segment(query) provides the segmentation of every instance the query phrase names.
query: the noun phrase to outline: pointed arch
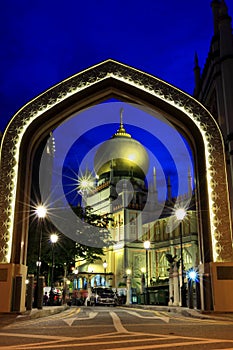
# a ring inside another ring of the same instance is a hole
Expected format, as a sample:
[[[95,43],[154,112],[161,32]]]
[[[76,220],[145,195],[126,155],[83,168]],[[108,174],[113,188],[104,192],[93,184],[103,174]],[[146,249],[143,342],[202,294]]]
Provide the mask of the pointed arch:
[[[133,101],[162,111],[188,135],[193,141],[197,162],[198,182],[205,199],[198,198],[200,211],[205,210],[205,215],[200,214],[200,222],[202,222],[200,229],[203,258],[205,254],[205,236],[209,236],[207,240],[210,245],[209,262],[232,261],[232,240],[230,215],[223,139],[217,123],[207,110],[197,101],[186,93],[155,77],[133,68],[112,60],[107,60],[75,75],[54,86],[28,103],[13,116],[4,133],[1,146],[0,181],[0,263],[7,263],[11,262],[25,264],[26,258],[24,243],[27,230],[27,216],[22,203],[28,202],[30,187],[30,168],[34,152],[43,134],[53,128],[70,115],[75,112],[110,97],[116,97],[128,101]]]

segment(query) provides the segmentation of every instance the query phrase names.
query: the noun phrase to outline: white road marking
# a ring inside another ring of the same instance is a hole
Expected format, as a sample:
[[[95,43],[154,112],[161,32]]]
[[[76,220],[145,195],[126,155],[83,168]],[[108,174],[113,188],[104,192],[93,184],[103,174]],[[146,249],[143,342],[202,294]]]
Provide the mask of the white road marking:
[[[98,312],[90,312],[88,317],[84,317],[76,318],[78,317],[66,318],[61,319],[67,324],[70,326],[72,326],[73,322],[77,320],[83,321],[84,320],[89,320],[95,318],[97,316]]]
[[[114,326],[117,332],[120,333],[129,333],[129,331],[125,328],[124,327],[121,322],[120,318],[118,316],[115,312],[110,312],[110,316],[112,317]]]
[[[169,317],[161,316],[163,317],[157,316],[144,316],[133,311],[126,310],[128,311],[125,311],[132,315],[140,318],[149,319],[160,319],[166,323],[169,323],[170,318]]]

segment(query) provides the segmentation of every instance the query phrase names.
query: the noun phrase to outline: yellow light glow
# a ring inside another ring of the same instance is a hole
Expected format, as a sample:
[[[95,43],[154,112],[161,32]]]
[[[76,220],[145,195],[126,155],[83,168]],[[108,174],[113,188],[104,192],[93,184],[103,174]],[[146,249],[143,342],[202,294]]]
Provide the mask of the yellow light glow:
[[[149,249],[150,247],[150,243],[151,245],[150,241],[147,240],[146,242],[145,240],[143,244],[145,249]]]
[[[77,182],[77,188],[78,192],[82,193],[87,192],[87,193],[91,192],[94,188],[95,184],[95,179],[90,171],[86,171],[85,173],[78,177]]]
[[[45,206],[41,205],[39,205],[36,209],[36,213],[39,219],[40,218],[45,218],[47,213],[47,210]]]
[[[135,161],[136,157],[136,155],[134,154],[130,154],[127,156],[128,160]]]
[[[179,220],[183,220],[185,218],[186,214],[186,210],[183,208],[179,208],[175,210],[175,215],[178,221]]]
[[[58,235],[56,234],[51,234],[50,237],[51,242],[54,244],[58,241]]]

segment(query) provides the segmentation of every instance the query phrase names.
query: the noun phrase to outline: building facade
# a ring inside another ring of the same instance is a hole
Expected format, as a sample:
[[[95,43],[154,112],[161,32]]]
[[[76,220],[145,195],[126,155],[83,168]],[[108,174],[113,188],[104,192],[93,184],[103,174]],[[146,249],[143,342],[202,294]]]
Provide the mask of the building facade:
[[[194,69],[195,81],[194,97],[202,103],[212,114],[220,127],[224,140],[226,151],[229,190],[231,201],[231,208],[233,208],[233,123],[233,46],[232,19],[228,13],[228,9],[225,0],[213,0],[211,4],[213,16],[213,36],[210,43],[210,46],[204,67],[201,69],[198,62],[198,54],[195,55],[195,65]]]
[[[143,291],[141,281],[145,279],[147,287],[159,287],[161,283],[169,285],[169,271],[170,265],[167,255],[174,256],[179,263],[181,259],[181,237],[180,227],[175,216],[175,210],[177,206],[177,198],[172,198],[171,184],[169,178],[167,182],[167,199],[165,203],[159,202],[155,167],[153,167],[153,181],[150,185],[146,183],[146,176],[149,166],[149,157],[145,148],[127,132],[123,124],[121,110],[121,119],[119,128],[113,136],[102,144],[97,150],[94,161],[95,172],[98,179],[92,187],[87,186],[83,204],[93,208],[93,212],[100,214],[110,214],[112,219],[109,229],[114,244],[105,249],[105,255],[102,262],[98,261],[92,267],[92,285],[107,285],[117,289],[126,285],[127,275],[130,271],[131,284],[136,294],[140,295]],[[186,217],[183,223],[182,241],[183,274],[191,269],[197,269],[199,260],[198,251],[197,217],[195,207],[195,200],[192,189],[190,172],[186,179],[189,192],[178,200],[179,206],[188,202]],[[77,266],[80,276],[90,268],[85,262]],[[107,271],[107,281],[97,277],[100,272],[103,276],[104,269],[103,262],[106,261]],[[144,246],[144,242],[151,242],[147,252]],[[155,213],[161,211],[157,219],[151,219],[156,217]],[[82,183],[82,177],[78,180]],[[181,268],[179,272],[181,277]]]

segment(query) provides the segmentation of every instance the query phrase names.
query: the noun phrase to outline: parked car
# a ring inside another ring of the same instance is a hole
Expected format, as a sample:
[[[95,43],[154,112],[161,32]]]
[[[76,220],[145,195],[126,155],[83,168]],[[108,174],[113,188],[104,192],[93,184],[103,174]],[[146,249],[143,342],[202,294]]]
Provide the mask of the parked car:
[[[90,305],[101,305],[116,306],[117,304],[117,297],[113,290],[111,288],[103,287],[96,287],[92,289],[92,293],[90,297]]]

